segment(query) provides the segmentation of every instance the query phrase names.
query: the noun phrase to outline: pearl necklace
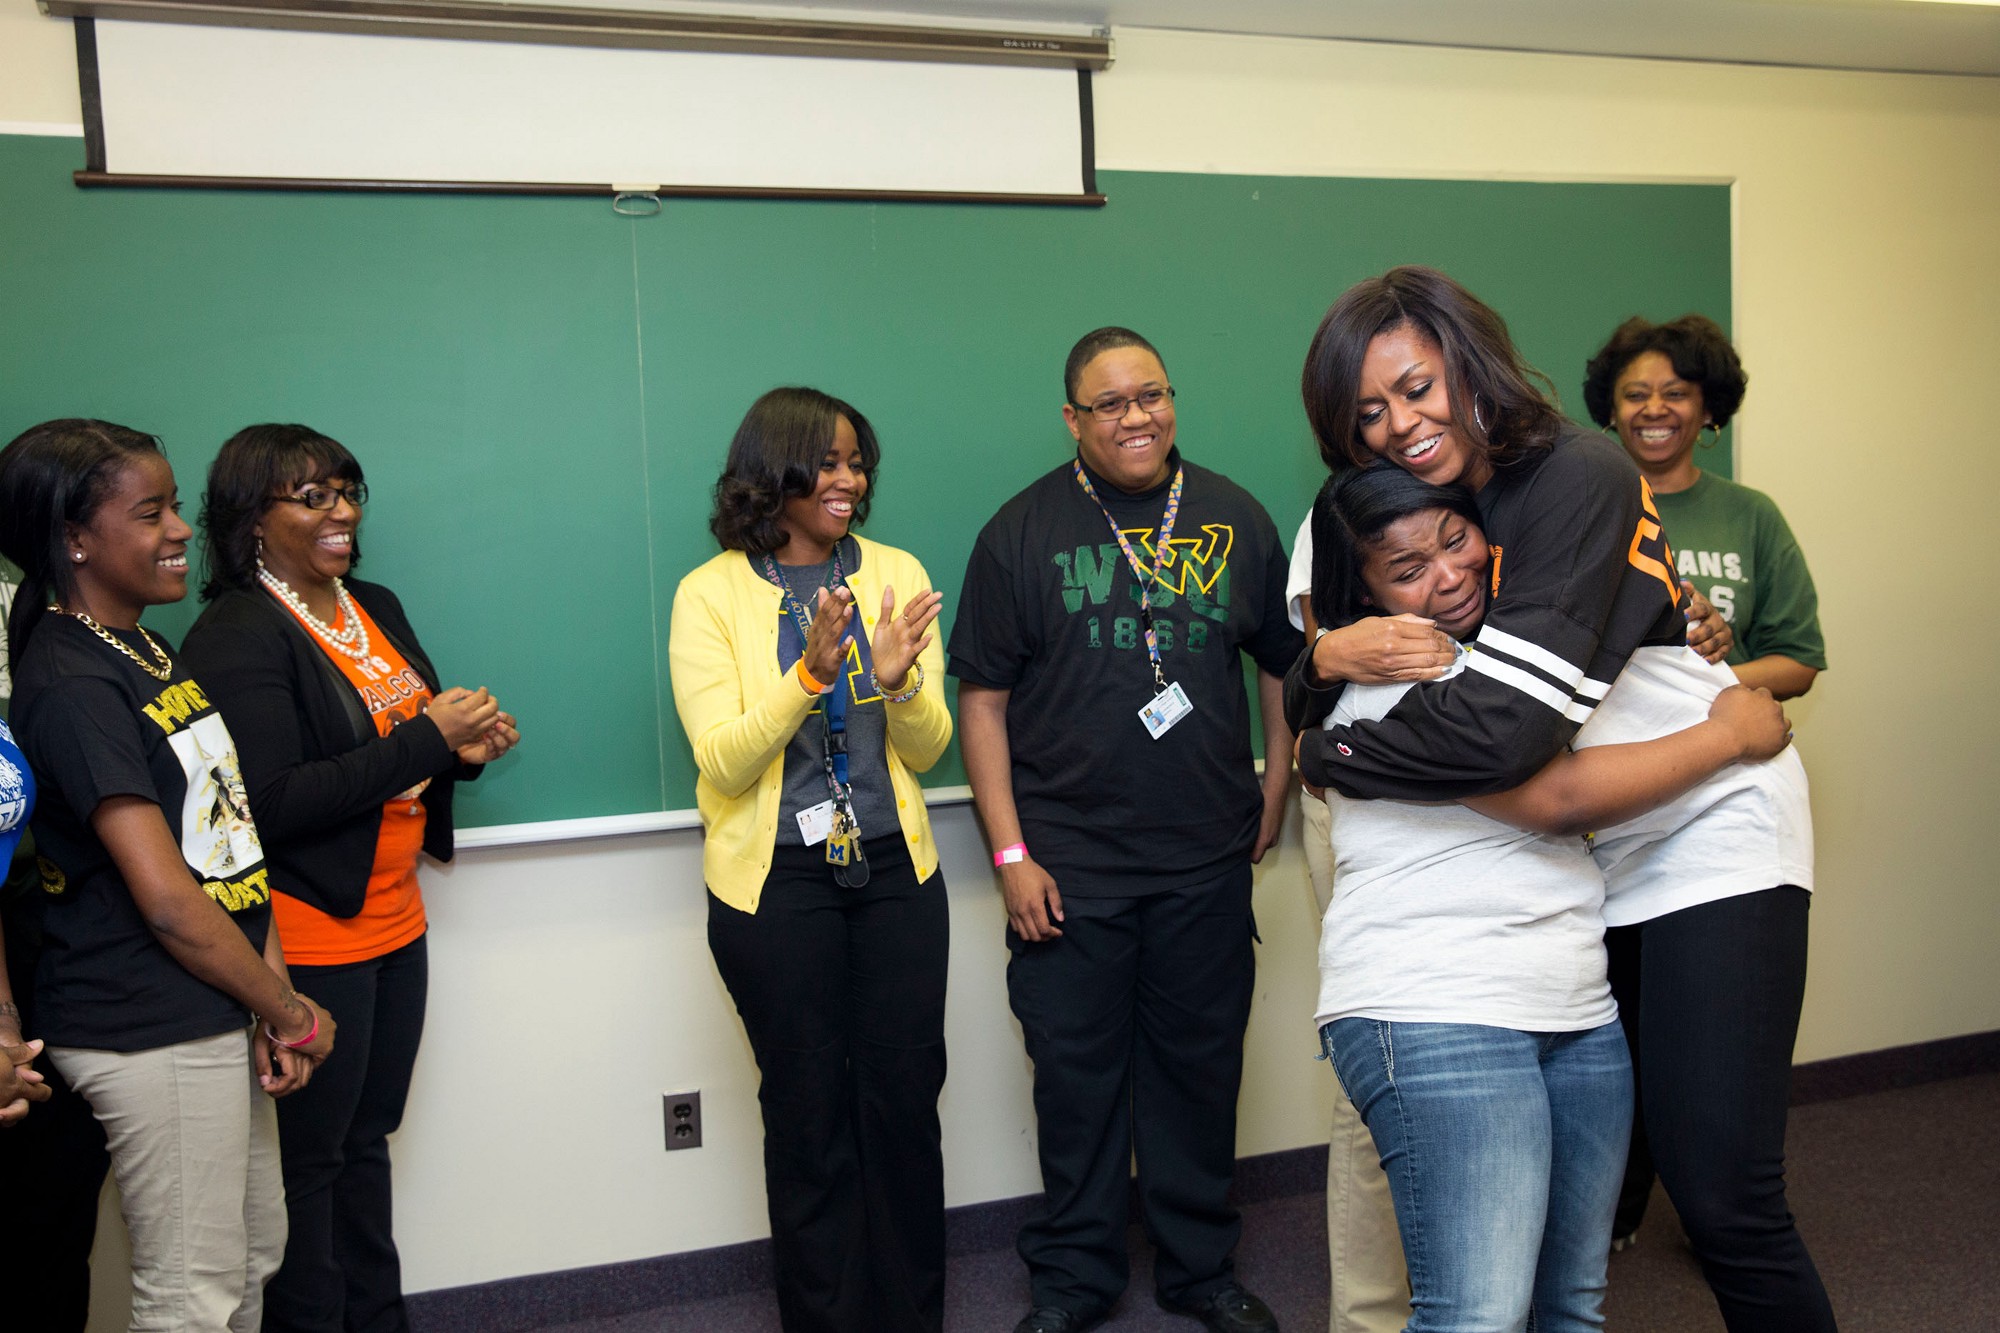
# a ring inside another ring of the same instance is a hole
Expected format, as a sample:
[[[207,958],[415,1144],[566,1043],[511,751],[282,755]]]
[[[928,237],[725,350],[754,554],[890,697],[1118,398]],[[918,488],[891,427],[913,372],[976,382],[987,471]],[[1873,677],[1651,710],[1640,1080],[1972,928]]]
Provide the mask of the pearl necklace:
[[[173,662],[160,644],[141,626],[135,626],[157,660],[158,667],[148,663],[128,645],[87,614],[79,610],[71,610],[55,605],[48,609],[75,619],[98,637],[129,659],[148,675],[162,682],[169,680],[173,670]]]
[[[312,613],[302,597],[259,563],[258,577],[261,583],[282,602],[327,646],[358,662],[368,663],[372,655],[372,645],[358,609],[338,576],[332,580],[336,599],[345,628],[338,631]]]

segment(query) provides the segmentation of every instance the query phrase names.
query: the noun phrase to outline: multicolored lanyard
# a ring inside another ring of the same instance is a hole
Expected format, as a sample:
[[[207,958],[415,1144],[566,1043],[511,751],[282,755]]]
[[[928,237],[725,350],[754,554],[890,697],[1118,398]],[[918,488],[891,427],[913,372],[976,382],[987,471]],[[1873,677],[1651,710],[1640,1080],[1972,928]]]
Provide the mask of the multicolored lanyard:
[[[1138,581],[1145,642],[1156,683],[1161,693],[1167,689],[1148,590],[1158,579],[1159,567],[1172,559],[1171,538],[1180,503],[1184,479],[1184,468],[1178,466],[1168,494],[1166,508],[1154,543],[1155,561],[1151,570],[1144,566],[1118,524],[1095,491],[1079,460],[1073,460],[1074,477],[1088,496],[1097,504]]]

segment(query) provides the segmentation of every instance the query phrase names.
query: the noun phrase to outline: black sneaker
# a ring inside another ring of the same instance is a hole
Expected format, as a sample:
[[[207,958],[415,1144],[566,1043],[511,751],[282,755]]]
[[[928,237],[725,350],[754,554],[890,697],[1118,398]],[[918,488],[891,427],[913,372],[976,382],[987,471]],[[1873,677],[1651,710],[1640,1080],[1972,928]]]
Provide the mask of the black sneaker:
[[[1157,1299],[1162,1308],[1198,1319],[1213,1333],[1278,1333],[1278,1323],[1266,1304],[1233,1281],[1202,1299],[1190,1302],[1171,1301],[1163,1295]]]

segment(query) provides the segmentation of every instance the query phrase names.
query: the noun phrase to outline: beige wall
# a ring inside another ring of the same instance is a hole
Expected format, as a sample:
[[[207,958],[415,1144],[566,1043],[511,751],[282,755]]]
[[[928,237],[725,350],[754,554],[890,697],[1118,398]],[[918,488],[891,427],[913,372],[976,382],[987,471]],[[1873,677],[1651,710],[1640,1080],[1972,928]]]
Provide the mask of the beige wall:
[[[2000,708],[1990,687],[2000,604],[1984,520],[2000,474],[2000,430],[1987,403],[2000,330],[2000,81],[1845,74],[1121,30],[1117,68],[1098,82],[1099,160],[1106,168],[1270,173],[1733,181],[1736,201],[1736,334],[1755,379],[1739,432],[1740,476],[1777,496],[1817,573],[1834,667],[1794,712],[1814,785],[1820,868],[1802,1060],[1999,1027],[2000,895],[1977,847],[1997,814],[1991,755],[2000,747]],[[724,1244],[763,1234],[753,1068],[705,949],[696,837],[674,834],[470,854],[430,880],[435,979],[429,1034],[407,1126],[395,1144],[407,1283],[415,1290]],[[936,810],[954,925],[945,1116],[949,1199],[957,1205],[1035,1189],[1026,1061],[1004,999],[1002,924],[977,828],[963,806]],[[1332,1085],[1312,1056],[1313,924],[1295,845],[1259,872],[1257,908],[1264,935],[1239,1149],[1260,1153],[1320,1141]],[[0,122],[77,120],[68,28],[13,2],[0,18]],[[708,1145],[695,1153],[662,1153],[659,1093],[696,1085],[705,1091]]]

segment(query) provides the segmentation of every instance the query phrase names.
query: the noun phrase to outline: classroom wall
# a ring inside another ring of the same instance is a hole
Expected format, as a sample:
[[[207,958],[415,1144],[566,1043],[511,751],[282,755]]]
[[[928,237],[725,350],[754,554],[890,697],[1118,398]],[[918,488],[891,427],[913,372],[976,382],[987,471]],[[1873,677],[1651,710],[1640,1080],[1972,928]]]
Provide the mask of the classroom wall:
[[[1985,392],[2000,340],[2000,80],[1838,73],[1119,30],[1117,67],[1097,81],[1099,163],[1109,169],[1292,174],[1731,181],[1736,198],[1735,334],[1754,379],[1737,437],[1737,475],[1779,499],[1818,577],[1833,668],[1793,711],[1814,788],[1820,869],[1801,1060],[2000,1027],[2000,991],[1990,980],[2000,918],[1993,873],[1975,853],[1996,815],[1991,755],[2000,745],[2000,709],[1989,686],[2000,608],[1984,527],[2000,459]],[[746,1045],[706,954],[696,836],[671,834],[476,852],[430,878],[434,981],[428,1040],[396,1157],[406,1280],[412,1291],[724,1244],[764,1235],[754,1074]],[[962,1205],[1035,1189],[1027,1064],[1005,1004],[1000,915],[982,840],[967,807],[935,810],[954,923],[945,1124],[949,1201]],[[1333,1082],[1312,1058],[1313,928],[1299,853],[1291,841],[1259,873],[1256,906],[1264,937],[1238,1145],[1247,1155],[1320,1142]],[[0,13],[0,122],[77,122],[69,27],[32,16],[24,4]],[[696,1153],[662,1153],[660,1093],[702,1088],[708,1144]],[[1580,368],[1548,367],[1572,399]]]

